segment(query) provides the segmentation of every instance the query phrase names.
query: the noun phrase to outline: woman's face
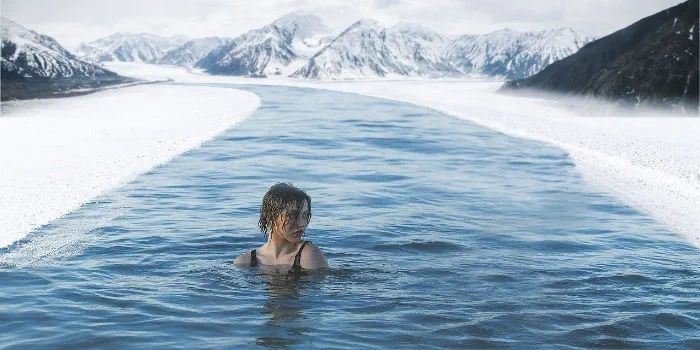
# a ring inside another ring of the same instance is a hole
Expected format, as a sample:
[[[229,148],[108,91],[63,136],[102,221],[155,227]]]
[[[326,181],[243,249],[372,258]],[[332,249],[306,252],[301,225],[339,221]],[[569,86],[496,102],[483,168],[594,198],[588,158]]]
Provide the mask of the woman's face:
[[[290,242],[295,243],[300,242],[303,234],[310,221],[309,209],[307,201],[304,201],[303,205],[296,219],[290,217],[285,226],[285,221],[286,213],[278,218],[278,229],[276,234]]]

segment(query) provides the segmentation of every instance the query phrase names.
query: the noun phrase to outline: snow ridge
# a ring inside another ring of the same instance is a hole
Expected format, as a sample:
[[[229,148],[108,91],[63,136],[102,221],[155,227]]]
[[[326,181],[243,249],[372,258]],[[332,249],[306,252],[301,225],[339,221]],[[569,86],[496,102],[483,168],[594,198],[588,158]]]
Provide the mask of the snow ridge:
[[[84,59],[93,62],[117,61],[128,62],[153,62],[170,50],[181,45],[187,41],[186,37],[181,36],[165,37],[153,34],[145,33],[134,34],[132,33],[116,33],[108,37],[101,38],[91,42],[82,44],[77,48],[77,54]]]
[[[183,66],[192,66],[214,49],[227,43],[230,39],[217,37],[209,37],[205,38],[201,38],[188,41],[180,46],[173,49],[167,52],[153,61],[153,63],[160,64],[165,64]]]
[[[373,19],[364,19],[356,22],[338,36],[328,45],[311,58],[306,64],[291,75],[293,77],[319,79],[353,79],[407,76],[412,77],[436,77],[456,75],[458,71],[445,61],[440,52],[447,41],[436,33],[419,25],[403,22],[386,28]]]
[[[272,23],[261,28],[255,29],[237,37],[227,44],[214,50],[195,65],[213,74],[261,76],[274,75],[287,75],[289,70],[300,66],[312,54],[330,40],[326,34],[328,29],[318,16],[302,12],[295,12],[282,17]]]

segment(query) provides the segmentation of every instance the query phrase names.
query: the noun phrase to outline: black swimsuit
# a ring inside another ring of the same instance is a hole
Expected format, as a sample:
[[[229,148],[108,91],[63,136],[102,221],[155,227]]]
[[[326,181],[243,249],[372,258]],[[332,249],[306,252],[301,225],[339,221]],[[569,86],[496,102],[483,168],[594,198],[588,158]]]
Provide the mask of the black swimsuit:
[[[300,259],[302,251],[307,243],[312,243],[309,241],[305,241],[301,246],[295,256],[294,261],[292,267],[289,271],[289,273],[296,273],[301,272],[302,269],[300,265]],[[256,251],[255,249],[251,251],[251,255],[250,266],[254,268],[257,264],[257,260]]]

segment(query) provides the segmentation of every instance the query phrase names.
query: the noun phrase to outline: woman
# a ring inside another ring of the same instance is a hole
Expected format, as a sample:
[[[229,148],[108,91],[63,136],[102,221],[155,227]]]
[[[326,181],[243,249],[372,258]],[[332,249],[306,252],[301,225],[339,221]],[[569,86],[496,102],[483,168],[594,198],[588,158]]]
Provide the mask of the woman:
[[[254,266],[259,265],[292,265],[290,272],[298,272],[304,269],[315,269],[328,267],[326,258],[319,248],[308,241],[303,241],[302,237],[311,219],[311,199],[304,191],[288,183],[277,183],[271,187],[265,195],[261,205],[258,225],[260,229],[267,237],[267,242],[259,248],[238,256],[235,260],[235,264]]]

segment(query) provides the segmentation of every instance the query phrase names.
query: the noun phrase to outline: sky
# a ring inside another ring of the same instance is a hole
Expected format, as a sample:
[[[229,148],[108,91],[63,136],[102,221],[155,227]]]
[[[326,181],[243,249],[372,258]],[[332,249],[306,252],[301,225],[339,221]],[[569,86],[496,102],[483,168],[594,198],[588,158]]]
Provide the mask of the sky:
[[[261,27],[288,13],[300,10],[316,14],[337,34],[360,18],[372,18],[388,26],[401,21],[420,24],[450,38],[465,34],[481,34],[505,28],[526,31],[563,27],[570,27],[581,34],[601,37],[631,24],[640,19],[680,3],[680,0],[443,0],[366,0],[344,1],[318,0],[187,0],[0,0],[0,11],[2,16],[28,28],[51,36],[68,49],[75,49],[81,42],[87,42],[118,32],[147,32],[166,36],[183,35],[193,38],[211,36],[234,37],[252,29]]]

